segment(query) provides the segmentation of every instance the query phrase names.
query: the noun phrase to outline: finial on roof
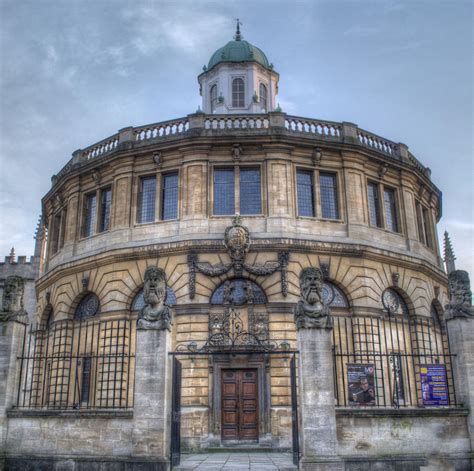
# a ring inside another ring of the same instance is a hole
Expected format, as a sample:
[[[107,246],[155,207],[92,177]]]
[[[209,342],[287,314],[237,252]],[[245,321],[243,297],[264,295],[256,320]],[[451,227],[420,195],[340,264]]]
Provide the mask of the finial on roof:
[[[447,231],[445,231],[444,236],[444,261],[446,266],[446,270],[448,275],[452,272],[456,270],[455,265],[455,261],[456,257],[455,257],[451,241],[449,235]]]
[[[242,38],[242,36],[240,30],[240,26],[242,23],[237,17],[236,21],[237,25],[236,26],[236,33],[234,37],[234,38],[236,41],[240,41]]]
[[[10,253],[9,258],[10,256],[10,263],[15,263],[16,261],[16,255],[14,247],[12,247]]]

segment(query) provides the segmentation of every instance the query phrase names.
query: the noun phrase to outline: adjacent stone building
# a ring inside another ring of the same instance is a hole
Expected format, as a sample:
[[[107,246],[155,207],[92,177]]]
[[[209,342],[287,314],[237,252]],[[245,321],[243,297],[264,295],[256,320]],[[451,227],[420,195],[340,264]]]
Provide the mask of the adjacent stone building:
[[[456,324],[456,358],[452,354],[442,307],[448,304],[448,285],[435,228],[441,214],[441,191],[431,182],[430,173],[410,152],[405,144],[392,142],[348,122],[334,122],[286,115],[277,105],[279,75],[261,50],[242,39],[239,29],[233,41],[216,51],[198,78],[203,110],[176,120],[123,129],[101,142],[79,150],[52,180],[51,190],[43,197],[44,247],[40,242],[41,272],[36,284],[37,307],[26,306],[34,327],[5,320],[2,371],[8,378],[2,412],[4,458],[10,470],[43,466],[60,469],[155,469],[178,466],[180,453],[233,447],[293,452],[295,463],[304,469],[471,469],[472,450],[471,385],[472,319],[453,316],[447,324]]]

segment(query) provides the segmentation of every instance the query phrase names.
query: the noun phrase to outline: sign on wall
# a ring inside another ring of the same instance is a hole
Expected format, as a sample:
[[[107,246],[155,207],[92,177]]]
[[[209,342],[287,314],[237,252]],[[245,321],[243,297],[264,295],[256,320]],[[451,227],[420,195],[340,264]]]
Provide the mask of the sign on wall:
[[[349,400],[349,405],[354,406],[372,406],[376,404],[374,377],[375,370],[373,364],[348,364],[347,367]]]
[[[429,365],[420,365],[420,374],[422,397],[423,406],[448,406],[449,403],[446,374],[446,369],[444,365],[431,364]]]

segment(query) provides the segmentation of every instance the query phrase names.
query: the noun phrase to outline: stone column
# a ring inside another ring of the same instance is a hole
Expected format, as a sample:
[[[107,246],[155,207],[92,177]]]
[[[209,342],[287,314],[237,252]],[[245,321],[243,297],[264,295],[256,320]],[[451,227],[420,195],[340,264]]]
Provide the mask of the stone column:
[[[12,321],[1,320],[0,323],[0,455],[4,455],[6,451],[7,425],[7,410],[11,408],[15,403],[18,389],[19,373],[18,362],[17,357],[22,347],[25,330],[28,327],[23,323],[18,322],[14,320]],[[0,470],[2,465],[0,459]]]
[[[299,367],[301,431],[301,444],[302,458],[300,464],[302,470],[334,471],[344,469],[344,465],[337,455],[336,419],[335,412],[332,342],[331,340],[332,322],[328,308],[322,300],[322,274],[319,268],[308,267],[302,270],[300,277],[301,296],[295,309],[295,320],[298,331]]]
[[[448,332],[451,353],[454,354],[452,360],[457,402],[469,408],[468,425],[472,449],[474,449],[474,335],[474,309],[472,304],[469,277],[467,272],[460,270],[455,270],[449,274],[449,301],[444,314]]]
[[[134,425],[132,443],[134,457],[142,457],[149,461],[162,466],[154,469],[169,469],[169,447],[170,425],[169,415],[170,407],[171,365],[168,353],[170,346],[170,334],[168,330],[151,330],[137,329],[134,410]]]

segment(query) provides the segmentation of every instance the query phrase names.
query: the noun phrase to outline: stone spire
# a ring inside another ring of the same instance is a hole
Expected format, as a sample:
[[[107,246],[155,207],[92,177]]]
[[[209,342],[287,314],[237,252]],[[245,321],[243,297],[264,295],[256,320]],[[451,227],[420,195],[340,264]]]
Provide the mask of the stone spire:
[[[241,41],[242,38],[240,30],[240,25],[242,24],[239,19],[238,17],[236,20],[237,24],[236,31],[236,33],[234,37],[235,41]]]
[[[14,247],[12,247],[10,253],[9,257],[10,263],[16,263],[16,255]]]
[[[449,235],[447,231],[445,231],[444,236],[444,261],[446,266],[446,270],[448,275],[452,272],[456,270],[455,265],[455,260],[456,258],[453,250],[451,241]]]

